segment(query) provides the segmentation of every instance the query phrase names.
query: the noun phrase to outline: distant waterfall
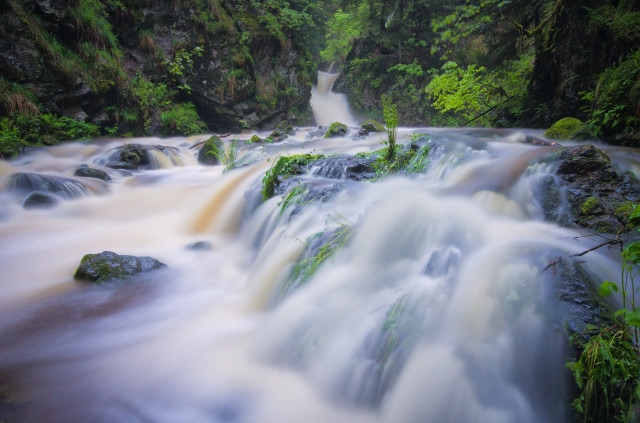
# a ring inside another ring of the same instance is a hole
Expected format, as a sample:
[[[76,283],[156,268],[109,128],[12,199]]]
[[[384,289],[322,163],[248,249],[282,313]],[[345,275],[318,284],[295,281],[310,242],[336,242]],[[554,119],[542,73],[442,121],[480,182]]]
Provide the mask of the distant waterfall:
[[[334,122],[338,121],[347,125],[352,126],[356,125],[355,119],[351,115],[346,95],[334,93],[331,90],[335,81],[340,73],[330,73],[318,71],[318,85],[312,89],[311,106],[313,111],[316,124],[322,126],[327,126]]]

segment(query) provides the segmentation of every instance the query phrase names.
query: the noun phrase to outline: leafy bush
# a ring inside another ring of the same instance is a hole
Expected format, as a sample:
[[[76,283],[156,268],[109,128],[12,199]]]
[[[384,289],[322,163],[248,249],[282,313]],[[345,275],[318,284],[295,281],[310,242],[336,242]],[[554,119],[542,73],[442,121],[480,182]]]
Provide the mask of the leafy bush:
[[[168,134],[175,135],[192,135],[202,133],[206,130],[206,125],[200,119],[194,105],[190,103],[182,103],[172,104],[166,109],[160,112],[161,121],[164,129]]]
[[[322,59],[328,62],[334,62],[344,63],[345,58],[355,40],[360,36],[359,23],[352,14],[345,13],[339,8],[332,17],[328,25],[328,30],[326,36],[326,48],[320,52]]]

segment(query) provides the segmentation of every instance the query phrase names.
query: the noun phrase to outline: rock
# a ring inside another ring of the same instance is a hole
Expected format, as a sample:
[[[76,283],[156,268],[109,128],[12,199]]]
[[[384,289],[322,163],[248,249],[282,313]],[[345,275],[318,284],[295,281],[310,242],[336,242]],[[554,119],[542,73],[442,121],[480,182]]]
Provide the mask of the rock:
[[[85,177],[100,179],[104,181],[110,181],[111,177],[107,173],[103,171],[98,169],[92,168],[86,165],[83,165],[74,171],[74,176]]]
[[[550,127],[544,134],[545,137],[558,140],[586,140],[595,138],[593,134],[586,125],[579,120],[574,118],[568,118],[568,117],[559,120]]]
[[[276,127],[274,131],[270,134],[268,138],[273,142],[279,142],[285,139],[290,135],[294,135],[295,132],[292,126],[289,122],[285,120],[280,122]]]
[[[365,137],[369,135],[369,133],[366,129],[362,128],[358,131],[358,136],[361,137]]]
[[[540,138],[530,135],[527,134],[523,143],[541,146],[561,146],[561,144],[557,143],[557,142],[544,140]]]
[[[314,131],[310,131],[306,136],[307,140],[308,139],[322,138],[324,135],[326,131],[327,130],[322,129],[322,127],[319,127],[318,129]]]
[[[361,129],[365,130],[369,133],[374,132],[386,132],[386,130],[385,126],[378,122],[374,120],[369,120],[361,124]]]
[[[42,192],[56,195],[57,197],[68,198],[75,198],[90,194],[89,190],[79,182],[72,179],[55,176],[48,176],[30,173],[17,173],[10,176],[9,185],[11,190],[25,193]]]
[[[118,148],[111,154],[110,159],[105,165],[108,167],[116,169],[123,169],[132,170],[148,168],[151,164],[148,149],[146,146],[139,144],[131,143]]]
[[[198,157],[198,162],[202,164],[209,165],[216,165],[220,163],[220,162],[216,154],[221,148],[223,143],[219,137],[214,135],[207,140],[202,147],[199,152]]]
[[[211,243],[203,241],[200,241],[195,243],[187,245],[187,249],[197,251],[208,251],[212,249],[213,248]]]
[[[322,159],[314,163],[314,167],[317,169],[314,173],[319,176],[334,179],[347,179],[357,181],[368,180],[376,177],[375,167],[376,161],[374,158],[344,156],[335,156]]]
[[[621,230],[628,231],[630,204],[640,202],[640,187],[626,176],[616,171],[606,153],[591,145],[581,145],[564,150],[559,157],[560,161],[557,171],[557,181],[546,181],[542,196],[546,219],[570,226],[576,225],[603,233],[616,233]],[[564,193],[568,202],[568,210],[564,214],[558,212],[561,207],[560,200],[564,196],[560,193]],[[550,204],[545,198],[558,200]]]
[[[333,122],[327,131],[324,136],[324,138],[328,138],[332,137],[343,136],[346,134],[347,130],[347,126],[339,122]]]
[[[250,140],[251,143],[261,143],[264,141],[257,135],[253,135]]]
[[[107,251],[97,254],[88,254],[83,257],[79,266],[74,275],[74,279],[78,280],[87,281],[96,284],[101,284],[114,281],[120,281],[128,279],[138,274],[167,267],[165,264],[151,257],[138,257],[126,255],[119,255],[113,252]]]
[[[27,198],[23,203],[23,208],[28,209],[45,209],[53,207],[58,204],[59,201],[57,197],[53,195],[41,192],[35,192],[30,194]]]

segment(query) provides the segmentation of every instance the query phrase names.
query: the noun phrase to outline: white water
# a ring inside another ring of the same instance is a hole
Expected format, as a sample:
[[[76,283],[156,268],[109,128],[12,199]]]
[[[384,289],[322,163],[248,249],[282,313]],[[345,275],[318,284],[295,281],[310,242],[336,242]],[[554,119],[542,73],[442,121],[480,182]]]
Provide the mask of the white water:
[[[356,126],[355,120],[351,114],[346,95],[333,92],[332,87],[339,74],[338,72],[333,74],[320,71],[318,73],[318,85],[312,89],[311,98],[310,103],[313,111],[316,124],[320,126],[326,126],[330,125],[334,122],[341,122],[348,126]]]
[[[123,173],[99,166],[112,148],[131,140],[106,140],[47,148],[0,165],[0,187],[6,187],[13,171],[69,176],[83,162],[108,171],[114,180],[109,183],[79,178],[94,195],[64,201],[50,210],[23,210],[24,195],[0,192],[0,420],[26,422],[364,422],[371,423],[436,422],[563,422],[567,398],[564,369],[564,340],[554,316],[553,273],[541,270],[559,254],[582,251],[599,241],[576,237],[580,233],[542,221],[540,207],[532,194],[537,179],[551,170],[535,160],[553,151],[517,143],[522,136],[518,131],[401,130],[399,140],[406,144],[412,132],[429,132],[442,149],[423,174],[392,177],[374,182],[348,183],[330,200],[309,204],[290,217],[293,207],[280,211],[281,196],[261,203],[260,182],[270,159],[279,154],[309,152],[367,152],[379,148],[379,137],[306,140],[307,128],[282,143],[264,146],[242,145],[239,162],[253,164],[231,171],[198,165],[191,145],[207,137],[133,140],[148,145],[163,144],[181,149],[168,160],[156,157],[160,169]],[[156,257],[170,269],[151,273],[128,285],[91,287],[72,280],[82,255],[104,251]],[[281,295],[291,270],[315,235],[343,226],[353,226],[353,237],[302,286]],[[615,280],[619,264],[603,250],[582,257],[598,278]],[[212,250],[194,251],[185,248],[198,240],[212,243]],[[335,181],[309,177],[307,183],[331,186]]]

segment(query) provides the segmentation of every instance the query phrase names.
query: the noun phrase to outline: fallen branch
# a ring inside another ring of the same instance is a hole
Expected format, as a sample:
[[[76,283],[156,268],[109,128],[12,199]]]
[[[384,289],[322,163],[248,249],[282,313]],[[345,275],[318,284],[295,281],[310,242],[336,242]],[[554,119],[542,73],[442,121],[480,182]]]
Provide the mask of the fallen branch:
[[[616,237],[616,238],[612,240],[608,240],[602,243],[591,248],[581,252],[568,255],[568,257],[580,257],[585,255],[602,247],[609,245],[620,245],[621,250],[623,242],[620,238]],[[542,271],[542,273],[549,269],[551,267],[555,266],[563,261],[563,257],[559,255],[559,257],[551,261]]]

